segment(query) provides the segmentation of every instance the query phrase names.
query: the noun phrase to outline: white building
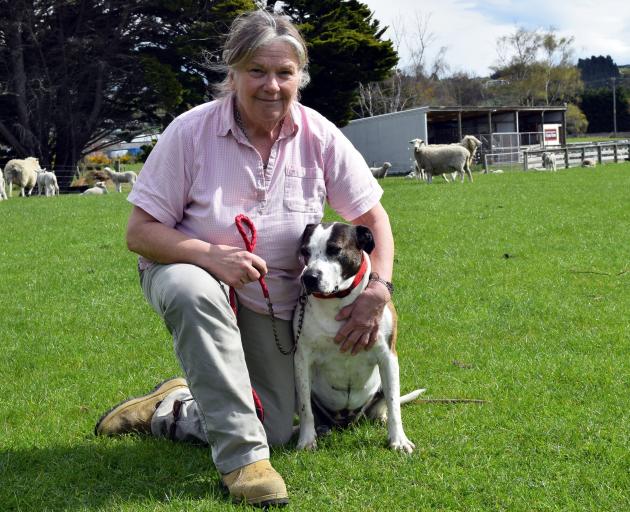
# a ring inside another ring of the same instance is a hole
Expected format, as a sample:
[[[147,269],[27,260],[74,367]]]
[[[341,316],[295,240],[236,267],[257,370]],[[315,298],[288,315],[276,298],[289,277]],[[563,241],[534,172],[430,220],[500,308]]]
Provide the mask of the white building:
[[[566,141],[566,106],[534,107],[436,107],[426,106],[393,113],[354,120],[341,129],[360,152],[370,166],[377,166],[388,160],[392,165],[390,174],[408,173],[413,167],[413,154],[410,140],[418,138],[430,144],[458,143],[464,135],[474,135],[484,143],[478,155],[491,154],[512,155],[517,159],[524,148],[545,147],[545,136],[553,125],[560,139],[553,142],[564,146]]]

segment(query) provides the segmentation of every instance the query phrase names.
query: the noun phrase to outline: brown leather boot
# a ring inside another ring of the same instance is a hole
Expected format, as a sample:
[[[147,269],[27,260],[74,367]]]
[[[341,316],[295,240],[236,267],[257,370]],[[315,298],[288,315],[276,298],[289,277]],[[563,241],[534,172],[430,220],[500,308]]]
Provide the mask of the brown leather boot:
[[[161,383],[146,395],[126,400],[113,407],[100,418],[95,427],[95,435],[119,435],[129,433],[151,433],[151,419],[159,402],[172,392],[187,385],[184,378],[172,378]]]
[[[222,476],[222,481],[227,488],[233,500],[237,502],[243,502],[257,507],[284,506],[288,504],[288,495],[284,481],[280,475],[274,470],[269,461],[264,459],[242,467],[232,472]]]

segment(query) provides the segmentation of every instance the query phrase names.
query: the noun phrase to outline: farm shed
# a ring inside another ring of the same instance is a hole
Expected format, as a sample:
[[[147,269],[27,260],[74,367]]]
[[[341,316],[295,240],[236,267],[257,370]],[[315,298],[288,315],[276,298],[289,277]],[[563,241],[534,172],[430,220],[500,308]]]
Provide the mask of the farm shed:
[[[565,117],[566,107],[463,107],[426,106],[398,112],[354,120],[341,130],[362,154],[370,166],[381,165],[385,160],[393,164],[389,174],[407,173],[413,167],[413,155],[409,140],[419,138],[431,144],[441,144],[457,142],[465,135],[474,135],[484,143],[479,155],[490,154],[517,158],[523,149],[565,145],[566,123]]]

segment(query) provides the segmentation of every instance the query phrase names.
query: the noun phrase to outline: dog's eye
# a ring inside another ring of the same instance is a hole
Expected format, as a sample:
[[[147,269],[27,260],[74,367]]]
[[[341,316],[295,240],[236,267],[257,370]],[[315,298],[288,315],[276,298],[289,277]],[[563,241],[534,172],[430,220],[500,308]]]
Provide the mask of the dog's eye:
[[[330,256],[335,256],[339,254],[341,250],[340,246],[330,245],[328,246],[327,247],[327,254]]]
[[[300,250],[300,254],[301,258],[305,261],[307,261],[310,256],[310,251],[307,249],[303,247]]]

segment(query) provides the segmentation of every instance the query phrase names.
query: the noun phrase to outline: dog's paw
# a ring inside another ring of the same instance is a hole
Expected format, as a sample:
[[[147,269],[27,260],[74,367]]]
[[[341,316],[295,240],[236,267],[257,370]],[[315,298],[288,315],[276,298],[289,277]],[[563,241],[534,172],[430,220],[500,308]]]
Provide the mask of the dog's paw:
[[[389,446],[391,449],[402,452],[410,454],[412,453],[416,445],[410,441],[405,435],[403,437],[390,441]]]
[[[304,450],[313,451],[317,449],[317,442],[315,437],[304,439],[301,438],[298,440],[297,447],[298,450]]]

